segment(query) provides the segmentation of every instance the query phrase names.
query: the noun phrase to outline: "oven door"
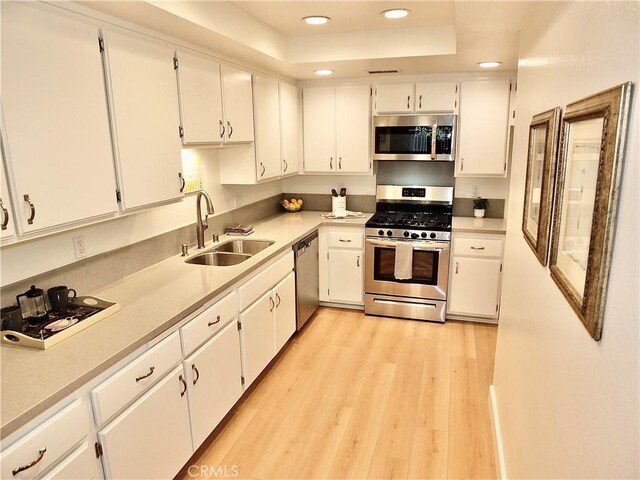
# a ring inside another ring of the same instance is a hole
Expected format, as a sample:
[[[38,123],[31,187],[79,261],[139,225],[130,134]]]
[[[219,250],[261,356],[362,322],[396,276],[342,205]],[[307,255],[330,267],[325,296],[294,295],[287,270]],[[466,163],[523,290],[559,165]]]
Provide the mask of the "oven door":
[[[408,280],[397,280],[394,275],[395,265],[395,245],[404,240],[382,240],[371,238],[366,238],[365,289],[366,293],[391,295],[416,298],[446,300],[447,294],[450,244],[446,242],[428,241],[413,241],[413,263],[412,278]]]

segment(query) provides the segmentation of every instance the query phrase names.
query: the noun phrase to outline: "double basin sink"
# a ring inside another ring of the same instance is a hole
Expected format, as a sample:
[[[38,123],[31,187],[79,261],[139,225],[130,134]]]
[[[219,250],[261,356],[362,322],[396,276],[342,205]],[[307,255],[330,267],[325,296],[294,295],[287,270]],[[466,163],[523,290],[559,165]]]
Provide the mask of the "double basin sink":
[[[241,239],[237,240],[231,240],[223,243],[205,252],[197,254],[184,261],[189,264],[205,265],[210,266],[230,266],[239,264],[248,259],[253,255],[265,249],[276,242],[269,240],[248,240]]]

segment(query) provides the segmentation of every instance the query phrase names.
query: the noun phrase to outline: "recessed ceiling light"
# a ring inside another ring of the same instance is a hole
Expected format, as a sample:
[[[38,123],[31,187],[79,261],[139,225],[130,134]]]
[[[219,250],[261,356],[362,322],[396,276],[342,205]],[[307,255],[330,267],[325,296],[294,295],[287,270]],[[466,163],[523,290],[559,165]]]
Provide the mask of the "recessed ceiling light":
[[[495,68],[501,65],[502,63],[503,62],[495,61],[485,61],[483,62],[479,62],[478,65],[483,68]]]
[[[397,19],[406,17],[410,12],[409,10],[405,9],[391,9],[381,12],[381,14],[385,17],[389,19]]]
[[[330,17],[324,16],[307,16],[302,19],[304,22],[310,25],[322,25],[328,23],[331,19]]]
[[[319,69],[314,71],[316,75],[327,76],[325,75],[330,75],[334,73],[334,70],[328,69]]]

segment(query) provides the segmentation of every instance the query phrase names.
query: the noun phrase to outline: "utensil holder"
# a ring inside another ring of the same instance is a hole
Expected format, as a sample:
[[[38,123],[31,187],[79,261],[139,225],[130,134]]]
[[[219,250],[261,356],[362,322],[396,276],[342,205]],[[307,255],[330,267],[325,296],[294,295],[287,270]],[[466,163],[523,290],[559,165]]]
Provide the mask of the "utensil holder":
[[[346,196],[342,197],[338,196],[339,197],[332,197],[332,214],[336,216],[342,216],[346,215]]]

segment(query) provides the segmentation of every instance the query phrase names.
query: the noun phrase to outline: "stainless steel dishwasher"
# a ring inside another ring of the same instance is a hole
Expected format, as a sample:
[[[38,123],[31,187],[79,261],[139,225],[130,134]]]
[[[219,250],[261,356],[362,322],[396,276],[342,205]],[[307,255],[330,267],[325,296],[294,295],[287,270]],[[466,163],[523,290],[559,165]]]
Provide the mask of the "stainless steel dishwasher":
[[[318,232],[316,231],[297,243],[293,247],[295,259],[296,285],[297,329],[301,329],[318,307],[319,303],[319,263],[318,240]]]

